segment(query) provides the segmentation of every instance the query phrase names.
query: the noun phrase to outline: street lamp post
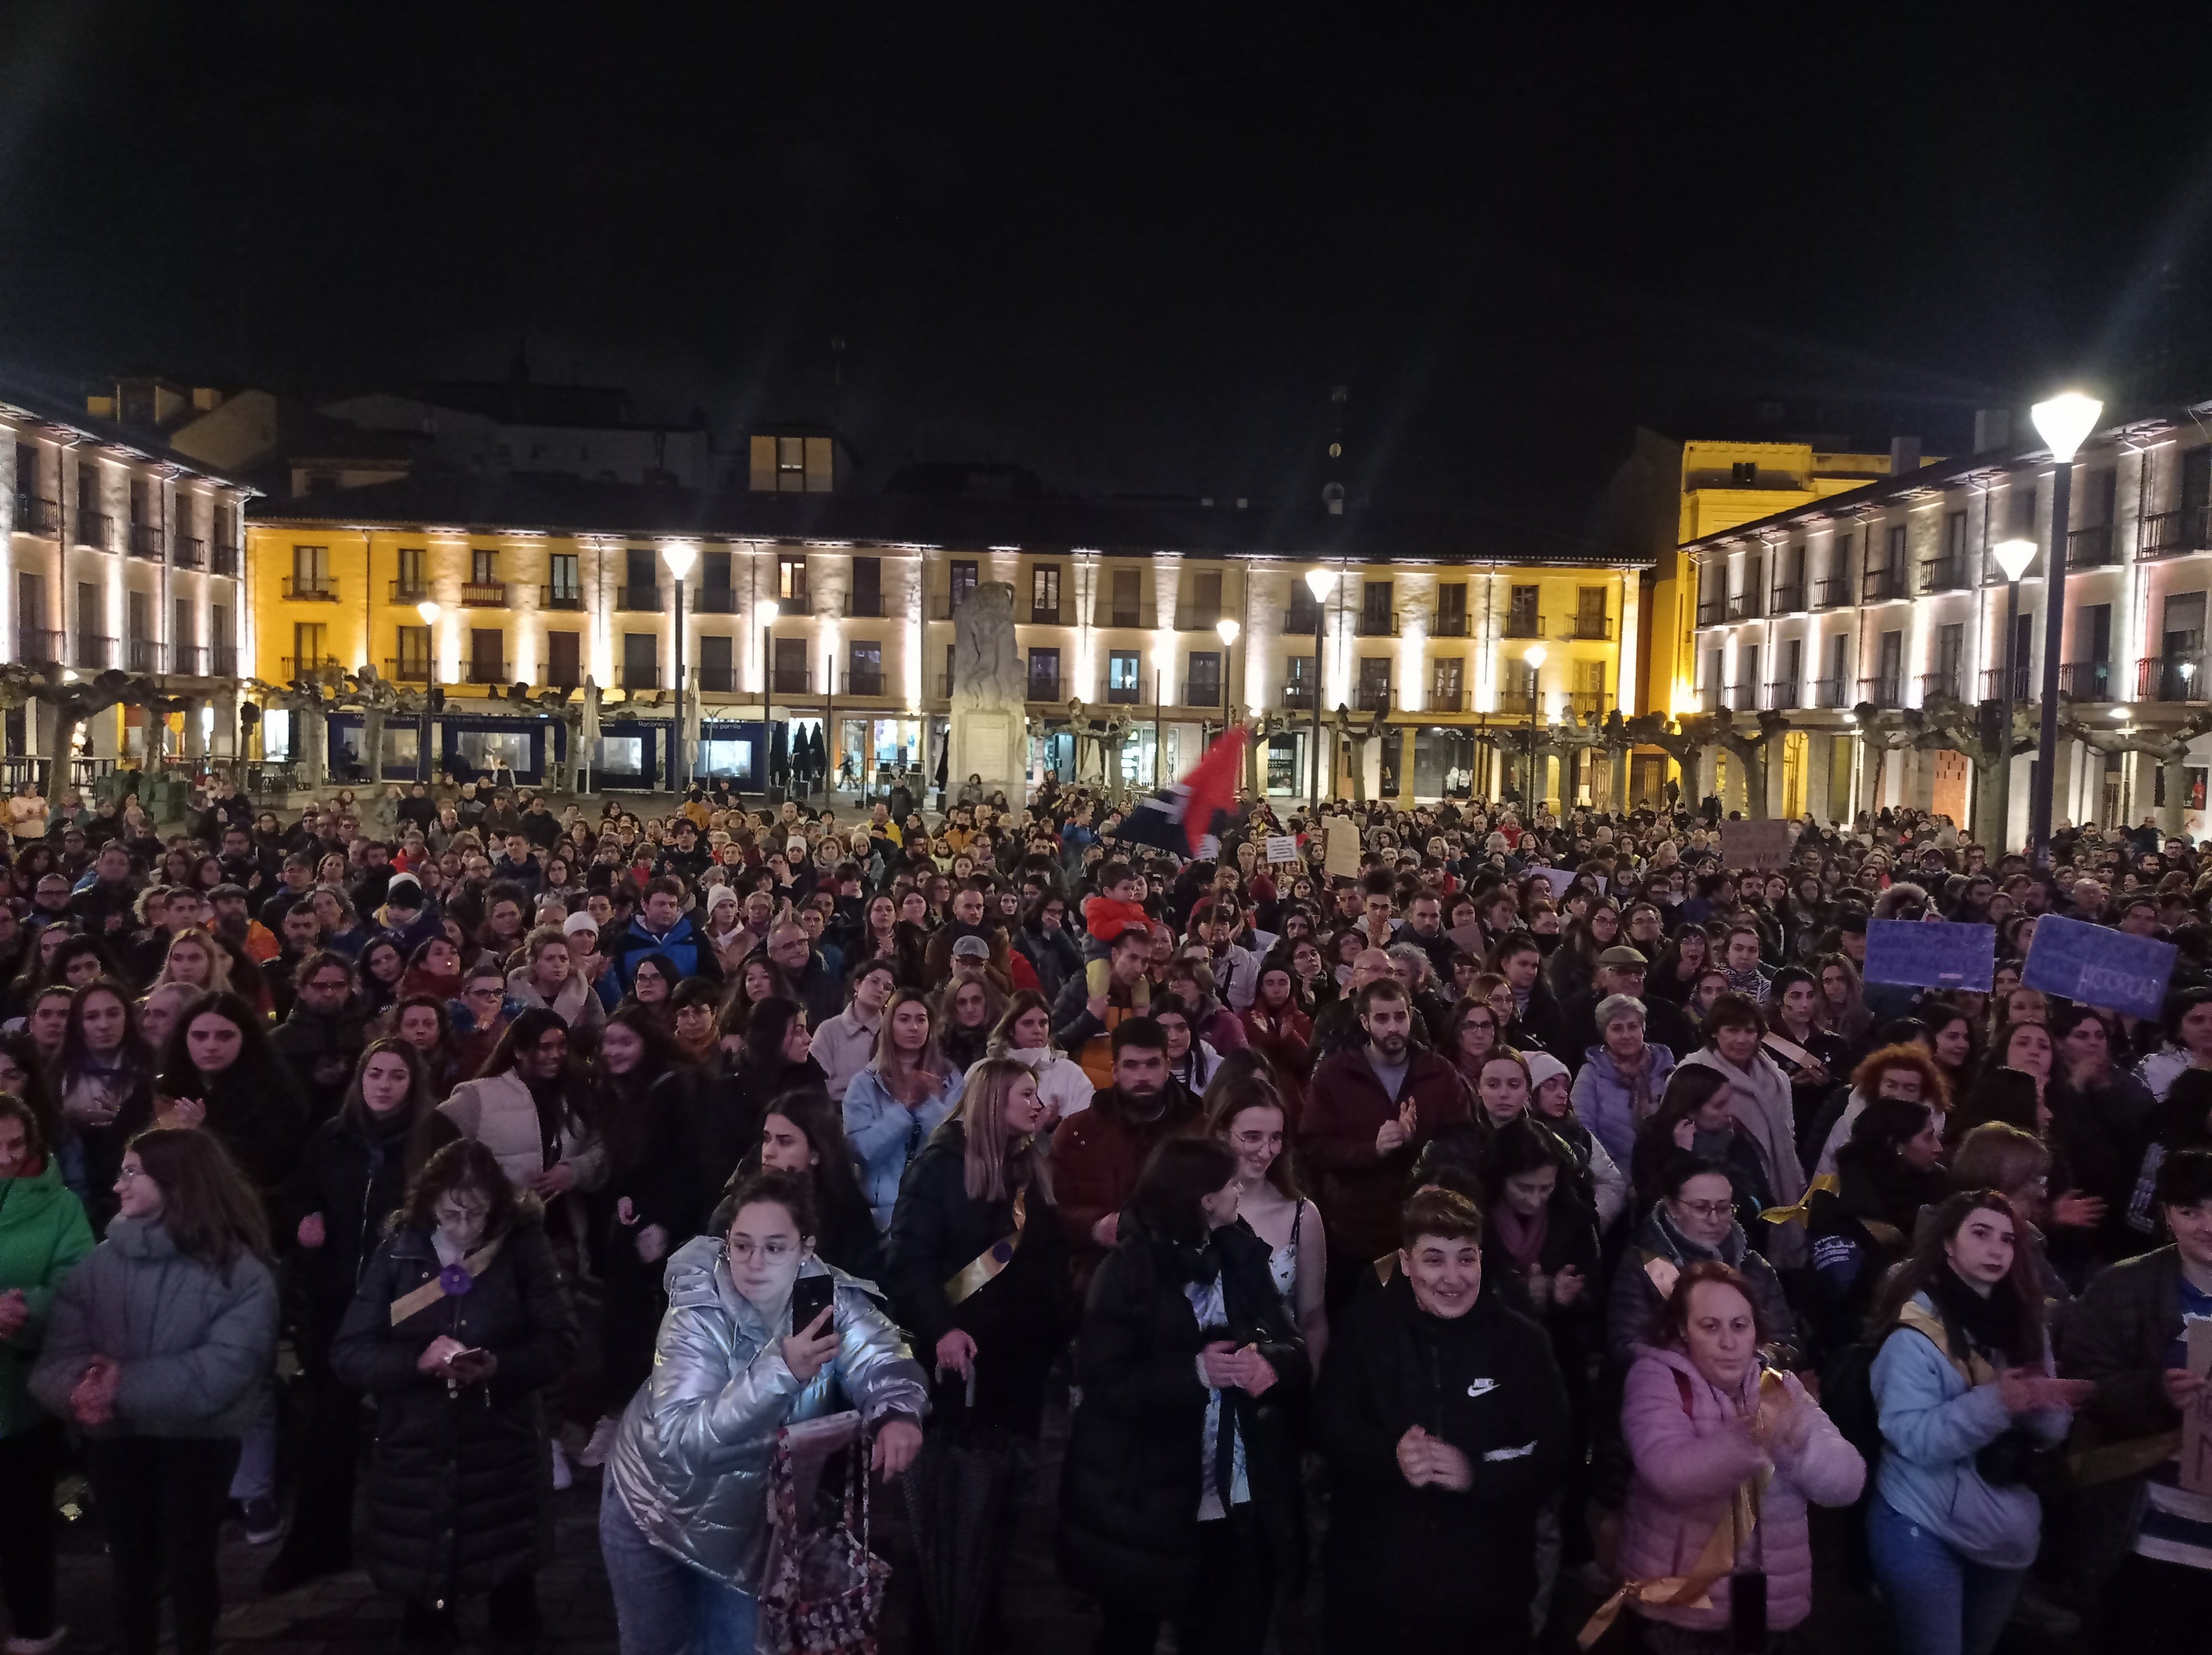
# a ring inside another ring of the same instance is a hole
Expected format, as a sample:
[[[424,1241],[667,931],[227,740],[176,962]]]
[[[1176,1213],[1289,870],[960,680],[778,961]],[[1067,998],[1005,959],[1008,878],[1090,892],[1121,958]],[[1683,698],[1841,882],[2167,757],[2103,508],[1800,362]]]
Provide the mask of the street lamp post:
[[[681,794],[688,785],[690,757],[685,739],[685,683],[684,603],[685,583],[696,559],[696,548],[689,543],[678,541],[663,545],[662,558],[673,578],[674,595],[673,623],[674,633],[675,714],[671,749],[671,791]]]
[[[2056,782],[2060,659],[2063,653],[2066,562],[2070,518],[2071,472],[2075,457],[2102,413],[2102,403],[2079,392],[2069,392],[2034,405],[2031,411],[2037,430],[2049,447],[2055,462],[2053,497],[2045,578],[2045,632],[2039,745],[2039,786],[2031,790],[2030,853],[2038,867],[2048,867],[2051,860],[2050,840]]]
[[[1221,695],[1224,736],[1229,724],[1231,666],[1233,658],[1233,648],[1241,630],[1240,624],[1233,618],[1224,618],[1217,621],[1215,630],[1224,646],[1222,666]]]
[[[762,631],[763,710],[762,739],[755,758],[763,804],[767,804],[769,787],[769,755],[771,750],[772,630],[780,614],[780,604],[772,599],[761,601],[757,607]]]
[[[1335,584],[1336,575],[1325,569],[1310,571],[1304,576],[1316,603],[1314,680],[1310,687],[1313,703],[1312,750],[1310,756],[1311,796],[1310,801],[1310,817],[1317,814],[1320,800],[1320,778],[1322,734],[1322,713],[1326,601]]]
[[[427,782],[437,773],[428,757],[434,748],[435,729],[434,709],[436,702],[436,624],[442,611],[440,604],[425,599],[416,605],[416,611],[428,633],[428,648],[426,654],[426,675],[425,709],[418,761],[418,774]],[[374,762],[376,775],[381,778],[380,754]]]
[[[2000,734],[2003,758],[1999,792],[2008,800],[2011,776],[2011,746],[2015,715],[2018,666],[2013,659],[2017,633],[2020,583],[2038,548],[2033,539],[2017,538],[1999,543],[1991,550],[2007,579],[2006,625],[2000,659],[2002,663]],[[2006,825],[2008,832],[2009,803],[2005,807]]]
[[[1537,790],[1539,723],[1541,699],[1539,678],[1541,666],[1547,658],[1547,650],[1540,643],[1530,645],[1522,656],[1530,669],[1531,678],[1528,769],[1526,774],[1527,787],[1524,805],[1533,823],[1538,806]]]

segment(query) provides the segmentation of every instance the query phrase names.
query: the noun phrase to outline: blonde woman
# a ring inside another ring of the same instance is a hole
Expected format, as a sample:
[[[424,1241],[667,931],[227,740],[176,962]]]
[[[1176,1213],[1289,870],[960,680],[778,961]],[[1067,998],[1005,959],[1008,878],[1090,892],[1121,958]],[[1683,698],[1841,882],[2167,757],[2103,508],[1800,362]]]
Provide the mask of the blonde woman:
[[[1008,1059],[1022,1064],[1036,1075],[1040,1099],[1048,1112],[1043,1130],[1090,1106],[1095,1087],[1080,1065],[1053,1046],[1050,1036],[1050,1008],[1041,993],[1025,989],[1012,995],[991,1034],[987,1053],[991,1059]]]
[[[172,939],[161,970],[149,989],[149,995],[173,984],[211,995],[232,992],[229,956],[206,929],[193,926],[176,934]]]
[[[861,1167],[862,1184],[879,1226],[888,1226],[905,1171],[958,1102],[963,1088],[963,1074],[950,1071],[938,1049],[929,1001],[917,990],[902,988],[889,1001],[879,1028],[873,1058],[848,1084],[843,1106],[845,1131]]]

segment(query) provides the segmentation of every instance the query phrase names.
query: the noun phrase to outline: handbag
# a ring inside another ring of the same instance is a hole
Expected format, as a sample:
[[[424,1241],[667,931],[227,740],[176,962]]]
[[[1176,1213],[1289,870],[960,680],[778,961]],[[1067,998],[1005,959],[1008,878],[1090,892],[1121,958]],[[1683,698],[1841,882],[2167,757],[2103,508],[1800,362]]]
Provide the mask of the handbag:
[[[890,1566],[868,1551],[869,1486],[857,1414],[847,1414],[779,1430],[769,1494],[770,1545],[757,1611],[757,1655],[873,1655]],[[842,1446],[847,1449],[847,1482],[838,1521],[827,1526],[804,1527],[799,1453],[812,1458],[817,1475],[822,1457]]]

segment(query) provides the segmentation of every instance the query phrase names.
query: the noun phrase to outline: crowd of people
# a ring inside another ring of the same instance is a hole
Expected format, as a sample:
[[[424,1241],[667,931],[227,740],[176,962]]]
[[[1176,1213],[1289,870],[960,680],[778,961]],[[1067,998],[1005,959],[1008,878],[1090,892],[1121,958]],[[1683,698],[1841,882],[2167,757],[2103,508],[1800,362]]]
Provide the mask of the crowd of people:
[[[1711,814],[1332,806],[1318,821],[1248,800],[1189,857],[1126,843],[1108,800],[1048,786],[1022,810],[971,789],[932,821],[903,794],[847,814],[694,789],[664,816],[470,785],[271,811],[222,795],[165,836],[132,801],[12,800],[0,923],[0,1569],[12,1655],[56,1649],[54,1488],[80,1465],[113,1561],[113,1646],[152,1655],[165,1600],[182,1655],[210,1649],[224,1522],[270,1553],[268,1592],[363,1563],[415,1647],[449,1641],[471,1598],[503,1645],[534,1643],[551,1493],[592,1474],[624,1655],[750,1651],[758,1634],[780,1431],[857,1409],[867,1469],[901,1488],[921,1573],[912,1647],[996,1647],[1009,1533],[1048,1419],[1067,1418],[1055,1552],[1066,1585],[1099,1607],[1101,1655],[1262,1648],[1281,1599],[1318,1563],[1325,1648],[1419,1638],[1504,1651],[1616,1636],[1663,1655],[1764,1648],[1815,1614],[1820,1592],[1870,1585],[1913,1655],[1986,1655],[2009,1623],[2117,1650],[2174,1635],[2212,1603],[2212,1506],[2179,1457],[2201,1396],[2186,1329],[2212,1314],[2212,861],[2154,831],[2063,831],[2046,868],[1911,812],[1802,828],[1786,867],[1730,868]],[[2048,914],[2172,941],[2177,959],[2162,1019],[2128,1018],[2021,986],[2021,963]],[[1864,979],[1872,920],[1983,923],[1998,940],[1990,990],[1935,992]],[[1599,1606],[1562,1623],[1563,1580]]]

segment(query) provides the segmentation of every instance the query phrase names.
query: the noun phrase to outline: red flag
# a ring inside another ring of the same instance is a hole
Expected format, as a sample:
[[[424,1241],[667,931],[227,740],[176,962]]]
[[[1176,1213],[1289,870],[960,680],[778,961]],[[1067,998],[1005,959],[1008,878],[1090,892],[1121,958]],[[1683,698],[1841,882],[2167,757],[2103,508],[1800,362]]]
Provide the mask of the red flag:
[[[1113,837],[1130,842],[1152,844],[1184,856],[1196,855],[1200,842],[1218,831],[1233,807],[1238,773],[1249,732],[1240,724],[1231,727],[1210,745],[1191,772],[1162,794],[1140,801]]]

